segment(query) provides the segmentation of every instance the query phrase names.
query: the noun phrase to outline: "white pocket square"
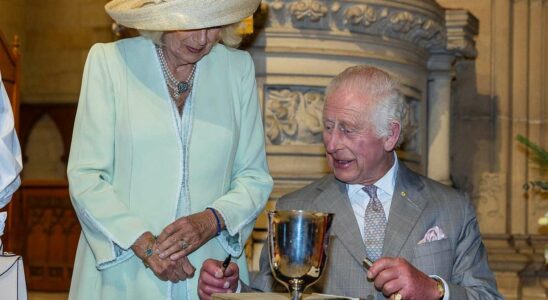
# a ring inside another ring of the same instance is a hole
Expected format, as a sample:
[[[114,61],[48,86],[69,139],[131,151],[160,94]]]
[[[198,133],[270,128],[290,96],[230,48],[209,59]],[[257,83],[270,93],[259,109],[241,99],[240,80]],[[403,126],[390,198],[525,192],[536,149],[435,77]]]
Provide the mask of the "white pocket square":
[[[436,226],[432,227],[433,228],[428,229],[423,238],[417,243],[419,244],[423,244],[429,242],[441,240],[448,238],[446,236],[440,227]]]

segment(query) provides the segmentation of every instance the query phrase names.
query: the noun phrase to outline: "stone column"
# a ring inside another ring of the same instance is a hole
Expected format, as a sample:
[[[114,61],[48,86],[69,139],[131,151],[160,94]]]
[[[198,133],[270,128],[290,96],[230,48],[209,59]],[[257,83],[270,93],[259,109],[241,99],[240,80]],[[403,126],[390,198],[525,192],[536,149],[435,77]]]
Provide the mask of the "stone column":
[[[452,184],[450,177],[451,173],[450,164],[451,114],[451,82],[453,78],[453,64],[457,58],[475,58],[477,55],[474,38],[478,33],[479,21],[465,9],[445,10],[445,23],[447,44],[444,50],[433,50],[427,64],[427,68],[429,72],[428,83],[427,103],[428,107],[427,146],[428,151],[427,158],[427,176],[448,185]]]
[[[427,103],[428,107],[428,149],[427,176],[448,185],[451,185],[450,174],[450,141],[451,121],[450,117],[451,113],[451,93],[452,65],[455,59],[454,55],[444,54],[432,55],[428,62],[427,66],[429,71],[428,86],[428,99]]]

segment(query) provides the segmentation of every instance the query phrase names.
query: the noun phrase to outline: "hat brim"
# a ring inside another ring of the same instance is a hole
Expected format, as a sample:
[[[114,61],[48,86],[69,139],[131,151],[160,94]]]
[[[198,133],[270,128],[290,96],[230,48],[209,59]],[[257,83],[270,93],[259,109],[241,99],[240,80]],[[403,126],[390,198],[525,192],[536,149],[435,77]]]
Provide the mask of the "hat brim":
[[[206,28],[230,24],[238,22],[254,13],[261,1],[262,0],[174,0],[170,1],[152,0],[113,0],[105,5],[105,10],[117,23],[127,27],[142,30],[160,31],[187,30]]]

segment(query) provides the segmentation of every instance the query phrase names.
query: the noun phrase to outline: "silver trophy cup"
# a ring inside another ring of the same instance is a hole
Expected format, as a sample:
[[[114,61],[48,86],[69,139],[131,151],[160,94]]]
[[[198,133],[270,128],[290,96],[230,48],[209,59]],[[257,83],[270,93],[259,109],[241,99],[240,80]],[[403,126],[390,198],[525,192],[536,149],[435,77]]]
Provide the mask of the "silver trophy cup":
[[[272,211],[267,213],[269,218],[269,231],[268,240],[271,269],[275,278],[290,291],[292,300],[301,300],[304,289],[318,280],[322,274],[326,262],[329,239],[329,234],[334,214],[330,213],[299,211]]]

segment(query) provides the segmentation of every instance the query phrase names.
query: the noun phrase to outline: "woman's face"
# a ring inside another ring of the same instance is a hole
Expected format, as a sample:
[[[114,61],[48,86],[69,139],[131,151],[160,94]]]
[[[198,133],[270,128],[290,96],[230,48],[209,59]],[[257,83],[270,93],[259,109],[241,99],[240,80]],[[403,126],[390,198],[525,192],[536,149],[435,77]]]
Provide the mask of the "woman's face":
[[[219,39],[219,35],[222,27],[214,27],[203,29],[174,31],[168,32],[163,35],[163,41],[165,45],[167,53],[179,64],[195,63],[210,52],[211,49]]]

